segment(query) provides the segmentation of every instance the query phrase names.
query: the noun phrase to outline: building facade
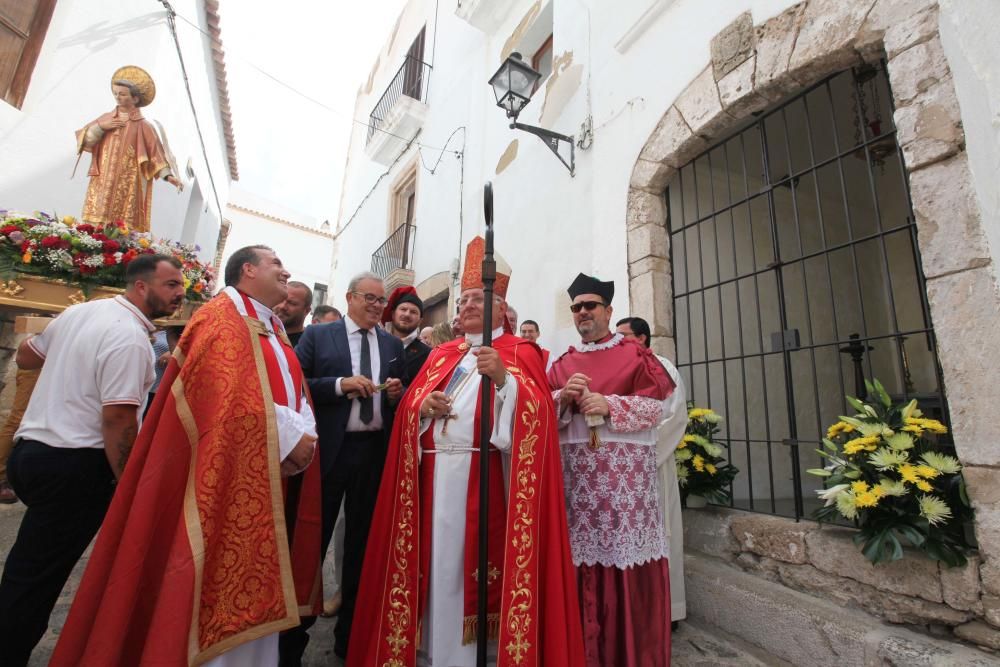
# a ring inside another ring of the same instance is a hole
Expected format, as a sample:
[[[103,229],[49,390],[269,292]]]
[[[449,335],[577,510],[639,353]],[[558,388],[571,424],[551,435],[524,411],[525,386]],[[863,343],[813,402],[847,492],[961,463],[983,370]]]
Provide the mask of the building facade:
[[[334,243],[329,224],[286,208],[236,187],[231,191],[226,216],[227,224],[224,241],[221,246],[219,266],[224,267],[227,260],[237,250],[248,245],[263,244],[272,247],[291,275],[291,279],[308,285],[313,291],[313,306],[324,304],[335,305],[343,311],[346,301],[343,294],[336,295],[329,292],[329,267],[331,263]]]
[[[39,210],[80,217],[88,181],[89,154],[83,156],[71,179],[77,158],[74,132],[115,107],[110,84],[112,74],[123,65],[136,65],[148,71],[157,86],[155,100],[141,111],[146,119],[164,130],[184,190],[180,193],[163,181],[154,182],[150,230],[155,236],[200,245],[203,259],[210,262],[214,257],[231,182],[238,178],[217,0],[181,0],[171,3],[112,0],[1,0],[0,5],[0,37],[7,46],[0,60],[0,157],[0,208],[30,211]]]
[[[1000,473],[1000,428],[984,417],[997,402],[1000,368],[989,357],[1000,341],[996,260],[1000,251],[1000,208],[995,175],[1000,164],[1000,88],[992,75],[1000,61],[989,0],[743,0],[721,4],[676,0],[588,1],[411,0],[356,98],[355,117],[370,120],[353,131],[338,222],[331,285],[340,290],[352,274],[370,269],[412,285],[445,316],[452,312],[463,247],[482,227],[483,182],[494,185],[497,249],[514,268],[508,299],[522,317],[540,322],[543,344],[558,354],[576,340],[564,290],[579,270],[616,281],[615,316],[640,315],[652,323],[655,348],[677,362],[693,400],[723,413],[730,458],[742,470],[733,487],[734,508],[758,514],[706,512],[691,518],[705,534],[692,541],[724,554],[741,575],[821,597],[835,584],[855,592],[841,601],[896,623],[943,628],[945,634],[1000,649]],[[852,549],[849,533],[814,532],[808,521],[820,483],[804,472],[821,464],[813,452],[828,425],[847,410],[842,396],[865,392],[858,378],[878,377],[896,399],[918,398],[925,411],[948,421],[974,507],[979,552],[961,572],[926,569],[925,594],[900,589],[898,571],[849,572],[823,559],[833,540]],[[573,173],[535,136],[510,129],[486,81],[513,51],[544,76],[518,121],[574,137]],[[717,624],[734,625],[739,609],[694,580],[692,607]],[[860,623],[831,646],[871,660],[870,624]],[[786,660],[805,658],[790,643]],[[789,539],[796,548],[767,550]]]

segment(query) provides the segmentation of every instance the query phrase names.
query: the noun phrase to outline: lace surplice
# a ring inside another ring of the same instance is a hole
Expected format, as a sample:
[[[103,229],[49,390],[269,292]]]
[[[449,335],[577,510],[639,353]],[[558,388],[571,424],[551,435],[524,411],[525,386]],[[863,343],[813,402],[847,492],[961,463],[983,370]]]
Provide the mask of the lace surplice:
[[[601,429],[601,446],[593,450],[586,441],[575,442],[573,438],[562,446],[564,476],[567,498],[567,512],[571,547],[575,565],[599,565],[624,569],[668,556],[668,551],[658,496],[658,483],[654,444],[647,436],[657,427],[662,411],[662,401],[647,396],[606,396],[610,409],[609,423]],[[582,420],[583,416],[575,415],[573,420]]]

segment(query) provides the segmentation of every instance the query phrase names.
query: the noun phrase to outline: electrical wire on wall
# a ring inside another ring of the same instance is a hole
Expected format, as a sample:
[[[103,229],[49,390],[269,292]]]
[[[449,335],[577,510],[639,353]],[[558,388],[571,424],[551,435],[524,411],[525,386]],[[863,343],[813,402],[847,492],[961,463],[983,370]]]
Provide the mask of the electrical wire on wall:
[[[355,124],[362,126],[370,130],[384,134],[405,141],[412,142],[412,140],[379,127],[375,127],[368,121],[357,119],[351,115],[330,106],[290,84],[279,77],[262,68],[233,49],[227,48],[226,52],[227,58],[234,58],[241,61],[265,77],[300,97],[338,117],[344,118]],[[174,16],[195,30],[206,36],[212,36],[193,21],[170,9]],[[443,150],[443,149],[416,142],[418,147],[430,150]],[[168,0],[157,0],[166,6]]]
[[[157,0],[163,5],[167,12],[167,21],[174,43],[181,70],[182,75],[196,130],[199,140],[214,200],[218,209],[220,226],[224,216],[209,158],[203,134],[197,112],[186,67],[177,33],[175,17],[177,16],[173,8],[167,0]]]

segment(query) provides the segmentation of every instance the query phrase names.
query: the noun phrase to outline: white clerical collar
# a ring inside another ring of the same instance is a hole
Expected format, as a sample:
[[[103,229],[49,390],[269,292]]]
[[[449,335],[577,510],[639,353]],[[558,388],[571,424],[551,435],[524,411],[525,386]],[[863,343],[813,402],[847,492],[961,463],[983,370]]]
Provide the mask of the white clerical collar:
[[[413,341],[418,337],[419,333],[419,327],[412,332],[404,338],[402,340],[403,345],[404,349],[408,348]]]
[[[483,333],[466,333],[465,338],[471,347],[482,346],[483,337]],[[502,326],[493,330],[492,335],[494,341],[504,334]]]
[[[262,322],[268,330],[272,330],[276,321],[283,331],[284,329],[283,323],[276,317],[271,309],[248,294],[243,293],[231,286],[227,286],[223,291],[229,296],[236,306],[238,311],[243,315],[249,316],[250,313],[245,312],[245,304],[241,295],[245,295],[256,311],[256,318]]]
[[[602,343],[590,342],[586,342],[574,347],[578,352],[585,353],[599,351],[609,349],[621,343],[624,339],[624,335],[620,333],[615,333],[612,338]]]

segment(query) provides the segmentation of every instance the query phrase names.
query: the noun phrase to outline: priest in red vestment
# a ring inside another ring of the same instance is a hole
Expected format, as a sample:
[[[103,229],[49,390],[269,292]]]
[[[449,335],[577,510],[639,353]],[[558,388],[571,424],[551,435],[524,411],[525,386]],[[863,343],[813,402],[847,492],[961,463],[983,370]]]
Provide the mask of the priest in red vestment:
[[[656,461],[657,431],[665,402],[675,386],[654,354],[637,342],[610,331],[614,285],[580,273],[569,288],[571,311],[583,344],[571,348],[551,365],[548,376],[559,416],[570,538],[574,562],[578,569],[586,660],[577,664],[592,667],[666,667],[670,660],[670,620],[668,550],[660,501]]]
[[[491,664],[541,667],[583,664],[583,648],[575,578],[569,546],[555,416],[538,346],[503,331],[510,271],[498,265],[492,318],[493,346],[483,347],[484,297],[481,269],[485,242],[479,236],[468,245],[458,313],[465,336],[435,348],[403,398],[398,409],[368,543],[347,663],[349,667],[399,666],[470,667],[476,663],[479,497],[480,379],[485,374],[496,384],[485,417],[491,420],[488,527],[488,633]]]
[[[273,251],[263,246],[251,246],[234,252],[225,269],[226,289],[192,316],[168,366],[114,496],[50,664],[55,667],[170,665],[278,665],[278,631],[298,625],[300,614],[316,614],[322,602],[320,574],[320,481],[313,413],[304,393],[302,371],[273,308],[284,300],[289,275]]]

